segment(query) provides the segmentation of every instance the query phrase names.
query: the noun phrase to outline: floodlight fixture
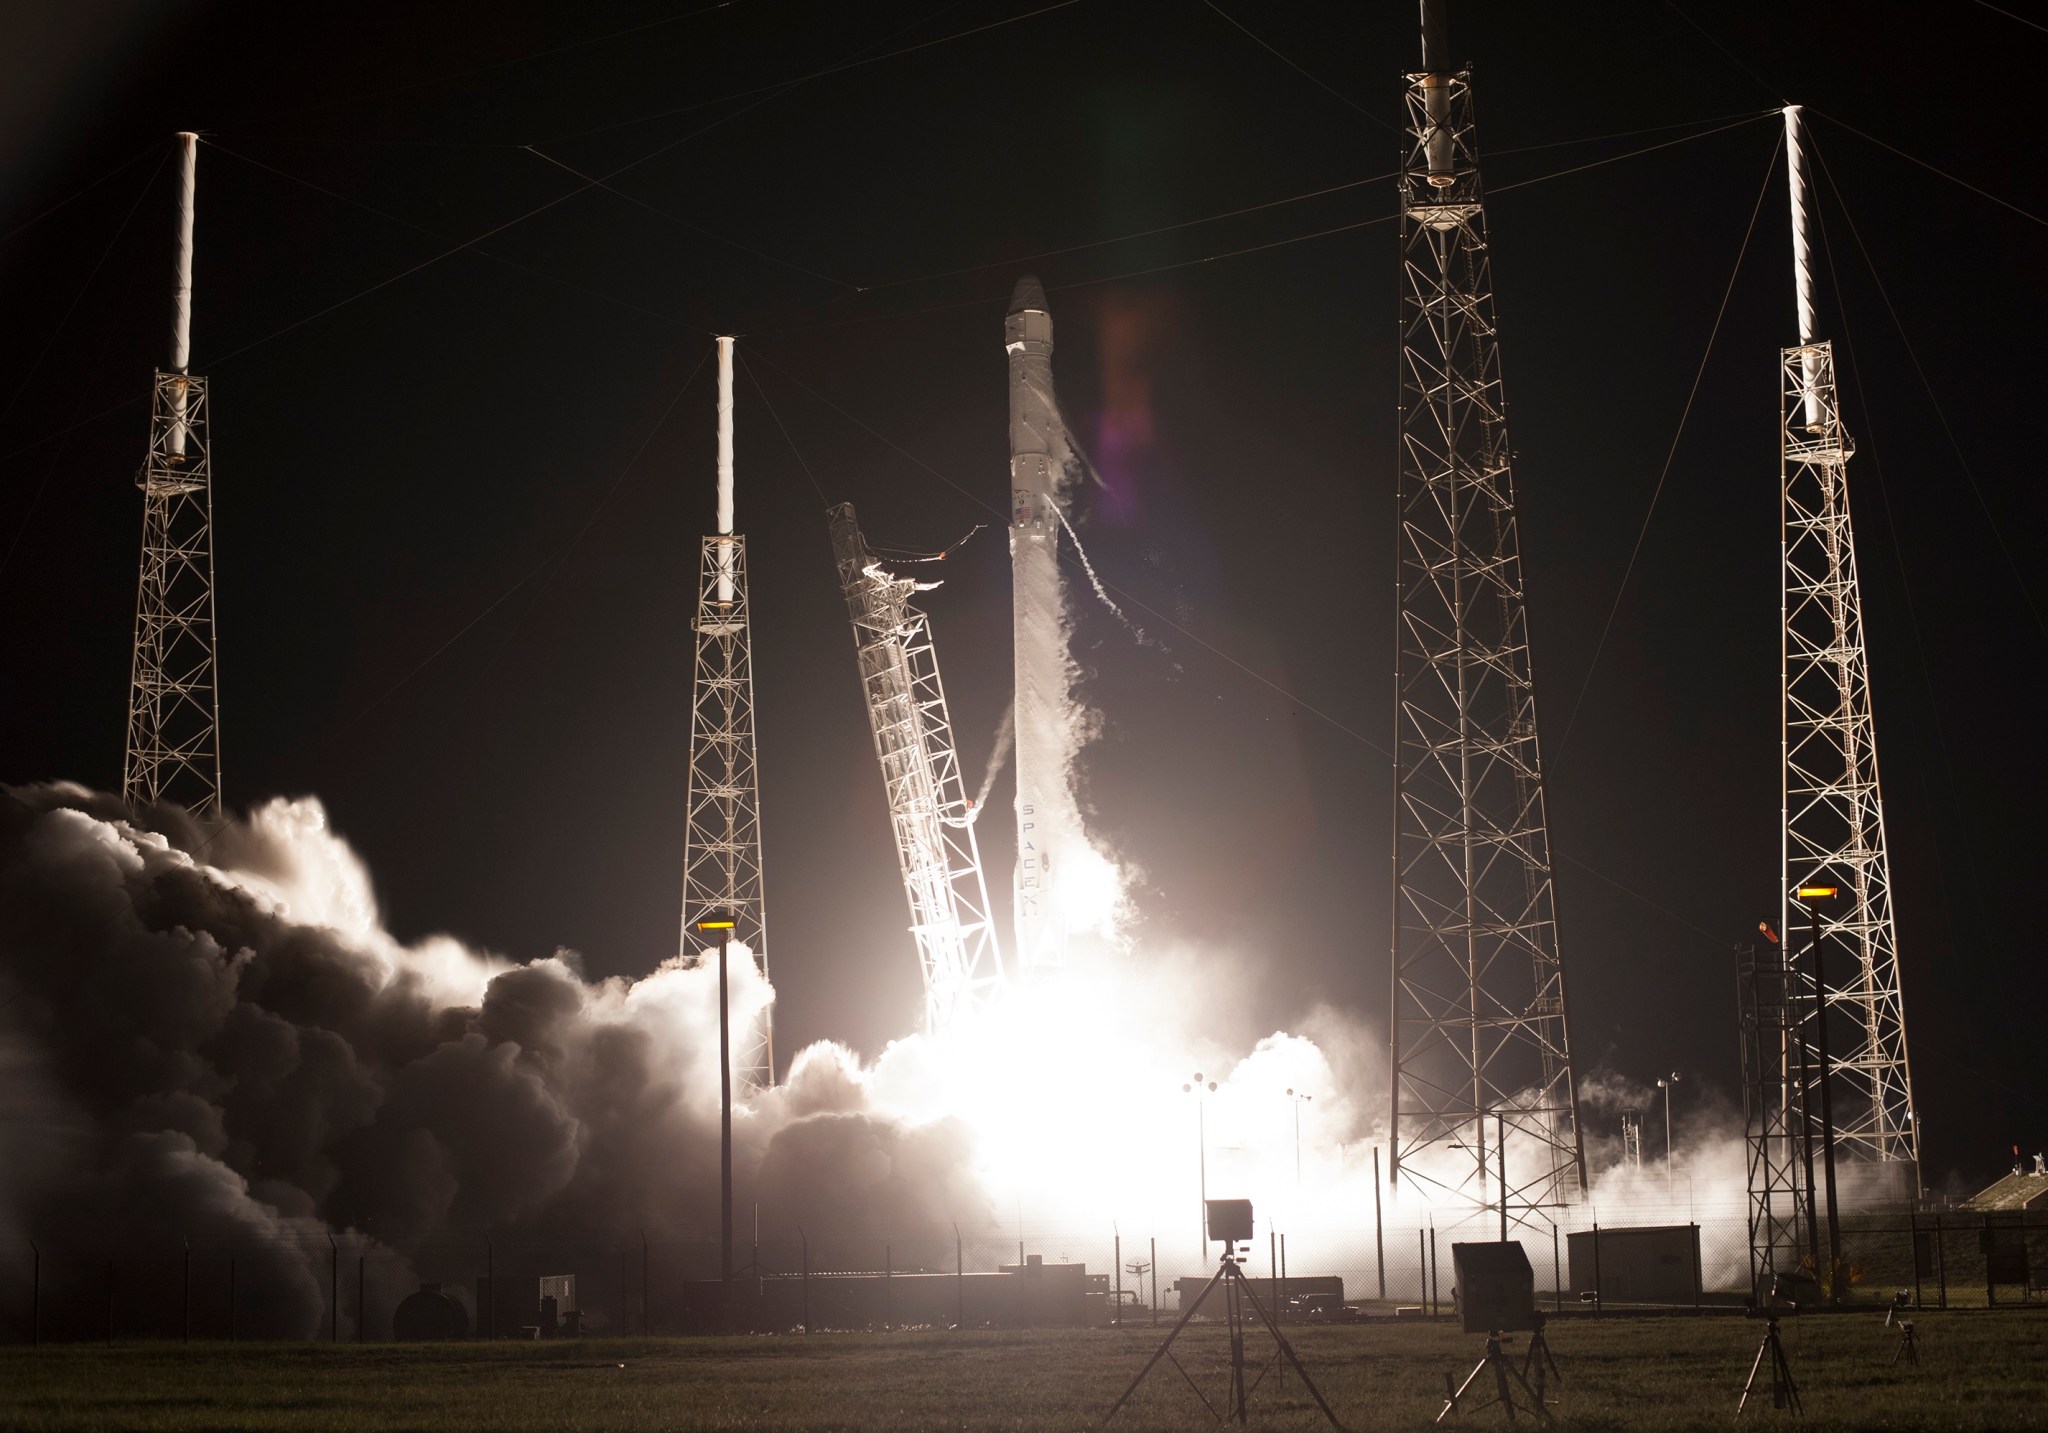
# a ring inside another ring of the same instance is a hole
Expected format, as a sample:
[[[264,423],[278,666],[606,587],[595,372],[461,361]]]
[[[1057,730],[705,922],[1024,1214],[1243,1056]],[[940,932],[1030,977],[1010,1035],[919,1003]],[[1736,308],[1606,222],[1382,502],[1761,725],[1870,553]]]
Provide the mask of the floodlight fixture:
[[[701,931],[730,931],[736,928],[736,921],[731,914],[721,911],[707,913],[695,923],[695,928]]]
[[[1832,886],[1816,886],[1801,886],[1798,891],[1798,897],[1802,900],[1828,899],[1836,897],[1839,893],[1839,888]]]

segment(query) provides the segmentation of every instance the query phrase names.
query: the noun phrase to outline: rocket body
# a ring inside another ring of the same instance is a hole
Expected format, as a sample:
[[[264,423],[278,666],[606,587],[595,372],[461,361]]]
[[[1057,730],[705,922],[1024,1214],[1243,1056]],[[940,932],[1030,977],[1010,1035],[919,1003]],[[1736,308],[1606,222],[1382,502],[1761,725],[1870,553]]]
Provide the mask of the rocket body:
[[[1019,964],[1025,968],[1059,965],[1064,952],[1066,926],[1058,896],[1064,844],[1077,839],[1068,770],[1071,672],[1058,561],[1059,507],[1063,465],[1051,374],[1053,324],[1038,280],[1027,276],[1018,283],[1004,327],[1008,364],[1011,489],[1010,549],[1013,563],[1014,703],[1017,845],[1014,904]]]

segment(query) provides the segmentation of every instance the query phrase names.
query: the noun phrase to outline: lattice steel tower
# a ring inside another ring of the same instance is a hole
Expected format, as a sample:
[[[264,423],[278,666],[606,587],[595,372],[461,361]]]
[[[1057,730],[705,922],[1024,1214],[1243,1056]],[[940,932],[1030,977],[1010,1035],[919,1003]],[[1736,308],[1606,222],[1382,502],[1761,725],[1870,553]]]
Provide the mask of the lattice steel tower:
[[[219,817],[221,801],[207,381],[188,372],[197,135],[181,132],[176,282],[170,370],[155,373],[149,451],[136,480],[145,495],[123,777],[123,798],[135,807],[175,801],[205,820]]]
[[[929,619],[911,598],[931,586],[892,574],[868,550],[850,502],[830,510],[831,537],[853,626],[862,683],[925,981],[926,1031],[938,1033],[981,1006],[1003,983],[1003,971],[974,829],[978,814],[965,792]]]
[[[1402,174],[1403,362],[1400,428],[1395,836],[1393,857],[1390,1183],[1402,1174],[1482,1207],[1502,1197],[1491,1182],[1496,1115],[1506,1122],[1510,1208],[1560,1204],[1583,1191],[1585,1168],[1570,1050],[1525,603],[1469,72],[1450,69],[1439,4],[1423,0],[1423,69],[1407,76],[1407,150]]]
[[[1781,351],[1783,838],[1780,931],[1794,930],[1793,894],[1802,886],[1837,886],[1843,897],[1824,913],[1823,937],[1831,955],[1825,1001],[1832,1035],[1828,1077],[1836,1081],[1836,1149],[1845,1160],[1897,1164],[1895,1195],[1916,1195],[1918,1155],[1870,690],[1846,473],[1853,447],[1839,409],[1831,341],[1816,340],[1806,221],[1807,189],[1797,105],[1785,113],[1800,343]]]
[[[694,626],[695,647],[684,867],[682,950],[686,958],[699,959],[715,947],[693,925],[711,911],[729,911],[736,923],[731,938],[748,949],[764,979],[768,972],[745,538],[733,531],[733,338],[718,337],[718,532],[702,539]],[[734,1068],[744,1090],[758,1090],[774,1083],[771,1010],[764,1009],[755,1026],[738,1041]]]
[[[1775,933],[1763,926],[1739,963],[1738,986],[1747,1158],[1748,1217],[1753,1295],[1760,1303],[1769,1296],[1778,1276],[1822,1269],[1814,1205],[1813,1128],[1807,1113],[1812,1070],[1799,1032],[1811,1003],[1811,984],[1802,980]]]

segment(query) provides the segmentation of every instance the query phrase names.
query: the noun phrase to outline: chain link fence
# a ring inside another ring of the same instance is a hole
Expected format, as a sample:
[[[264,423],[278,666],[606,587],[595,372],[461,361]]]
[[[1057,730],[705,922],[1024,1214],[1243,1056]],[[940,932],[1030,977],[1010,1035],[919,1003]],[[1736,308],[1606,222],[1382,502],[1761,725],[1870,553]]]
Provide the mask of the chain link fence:
[[[955,1326],[1088,1325],[1175,1318],[1216,1271],[1190,1239],[1110,1229],[1064,1233],[963,1233],[951,1227],[891,1234],[790,1230],[738,1236],[728,1282],[720,1240],[635,1234],[621,1239],[448,1232],[403,1254],[357,1235],[249,1242],[0,1243],[0,1341],[297,1339],[382,1342],[406,1331],[400,1307],[429,1285],[440,1309],[457,1308],[469,1337],[514,1338],[569,1332],[612,1335],[679,1334],[733,1327],[774,1330]],[[1508,1233],[1527,1253],[1544,1307],[1592,1312],[1741,1307],[1751,1296],[1749,1229],[1739,1214],[1664,1224],[1585,1207],[1515,1218]],[[1878,1307],[1904,1296],[1912,1308],[1968,1308],[2040,1300],[2048,1277],[2048,1213],[1941,1213],[1847,1214],[1839,1225],[1843,1301]],[[1500,1237],[1492,1218],[1472,1218],[1454,1226],[1389,1222],[1365,1229],[1271,1230],[1240,1251],[1256,1292],[1283,1317],[1326,1317],[1345,1302],[1372,1316],[1449,1316],[1455,1306],[1452,1244]]]

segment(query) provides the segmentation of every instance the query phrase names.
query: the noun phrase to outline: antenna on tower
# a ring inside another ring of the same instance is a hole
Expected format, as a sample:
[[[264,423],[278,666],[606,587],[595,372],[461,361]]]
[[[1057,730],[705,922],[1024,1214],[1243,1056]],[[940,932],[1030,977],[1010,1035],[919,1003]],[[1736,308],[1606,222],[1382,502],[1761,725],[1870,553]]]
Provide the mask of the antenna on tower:
[[[149,450],[136,480],[145,495],[123,775],[123,798],[134,807],[177,801],[202,819],[217,819],[221,808],[207,380],[189,371],[197,134],[179,133],[179,200],[170,367],[155,373]]]
[[[1401,172],[1403,361],[1400,417],[1395,832],[1392,880],[1389,1181],[1404,1171],[1483,1208],[1491,1202],[1489,1137],[1513,1138],[1520,1186],[1497,1197],[1525,1208],[1562,1203],[1585,1190],[1584,1154],[1570,1047],[1527,618],[1469,71],[1451,67],[1439,0],[1423,0],[1423,68],[1407,76],[1407,148]]]
[[[734,923],[729,939],[749,950],[764,981],[768,974],[745,537],[734,532],[733,337],[718,339],[717,532],[702,539],[694,628],[695,645],[684,865],[682,954],[700,960],[708,946],[695,924],[710,912],[724,912]],[[774,1084],[771,1010],[764,1006],[753,1029],[744,1037],[735,1065],[744,1090],[755,1091]]]
[[[1831,342],[1816,337],[1807,232],[1808,192],[1798,105],[1785,108],[1799,343],[1781,350],[1782,615],[1782,844],[1780,932],[1797,929],[1793,902],[1800,888],[1836,887],[1842,896],[1826,915],[1819,939],[1850,956],[1828,960],[1819,1015],[1850,1035],[1823,1041],[1813,1020],[1796,1020],[1814,1079],[1844,1092],[1835,1133],[1836,1148],[1850,1161],[1883,1165],[1881,1199],[1912,1198],[1918,1194],[1918,1153],[1869,679],[1846,471],[1854,447],[1839,407]],[[1831,1046],[1844,1053],[1823,1062],[1817,1057]],[[1799,976],[1810,993],[1815,973]]]

